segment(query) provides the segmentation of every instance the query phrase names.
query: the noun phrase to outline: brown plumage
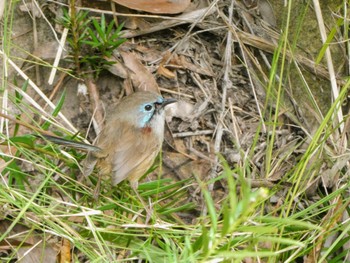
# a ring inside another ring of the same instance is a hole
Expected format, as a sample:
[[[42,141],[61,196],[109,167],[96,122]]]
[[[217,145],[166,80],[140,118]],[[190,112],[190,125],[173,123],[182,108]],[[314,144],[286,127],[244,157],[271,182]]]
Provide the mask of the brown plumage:
[[[83,161],[83,172],[86,177],[91,174],[95,166],[98,167],[100,175],[111,174],[112,184],[115,185],[126,179],[130,181],[132,188],[137,189],[139,178],[150,168],[161,148],[164,136],[164,126],[165,120],[164,111],[164,107],[169,104],[176,101],[173,99],[164,99],[161,95],[151,92],[144,91],[134,93],[122,99],[113,111],[111,116],[107,119],[103,129],[95,141],[93,146],[82,143],[67,142],[67,140],[58,138],[54,139],[46,138],[56,143],[82,149],[85,145],[88,152],[87,158]]]

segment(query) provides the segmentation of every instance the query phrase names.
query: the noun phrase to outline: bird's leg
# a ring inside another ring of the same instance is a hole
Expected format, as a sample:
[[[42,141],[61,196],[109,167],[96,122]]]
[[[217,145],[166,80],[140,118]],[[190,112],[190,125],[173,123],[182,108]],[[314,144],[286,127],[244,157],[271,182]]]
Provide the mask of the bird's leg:
[[[103,167],[102,165],[103,168],[99,168],[98,170],[97,177],[97,181],[94,192],[93,196],[95,200],[97,200],[100,193],[101,187],[101,185],[102,177],[106,175],[110,174],[112,168],[110,164],[105,162],[104,163],[104,159],[99,159],[98,161],[101,166],[101,161],[103,161],[102,163]],[[104,155],[104,157],[102,158],[104,158],[108,155]],[[102,156],[101,154],[100,156]]]
[[[152,212],[148,205],[146,205],[144,201],[140,195],[138,191],[138,182],[136,181],[130,181],[130,185],[131,187],[134,191],[146,211],[147,215],[146,220],[146,224],[148,223],[153,214],[153,210]]]
[[[97,200],[98,198],[99,197],[101,184],[102,176],[101,172],[98,172],[97,182],[95,188],[93,195],[94,200]]]

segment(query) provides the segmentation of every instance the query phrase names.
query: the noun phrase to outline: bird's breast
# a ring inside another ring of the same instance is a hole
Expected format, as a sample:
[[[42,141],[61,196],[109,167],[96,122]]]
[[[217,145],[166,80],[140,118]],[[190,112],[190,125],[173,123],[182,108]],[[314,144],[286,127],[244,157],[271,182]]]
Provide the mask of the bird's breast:
[[[142,128],[141,129],[141,133],[146,135],[150,135],[152,132],[152,128],[150,126],[146,126]]]

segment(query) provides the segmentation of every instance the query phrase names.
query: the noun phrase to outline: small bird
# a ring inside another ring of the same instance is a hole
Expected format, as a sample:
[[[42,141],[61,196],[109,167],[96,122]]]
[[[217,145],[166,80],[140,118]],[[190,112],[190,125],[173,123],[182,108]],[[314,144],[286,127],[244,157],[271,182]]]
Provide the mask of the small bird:
[[[123,98],[113,111],[111,116],[106,119],[105,126],[97,137],[92,145],[67,140],[52,136],[42,135],[47,139],[55,143],[72,147],[88,151],[87,157],[83,162],[83,174],[88,177],[92,172],[95,166],[99,169],[99,174],[104,175],[111,174],[112,184],[115,185],[126,179],[130,182],[131,187],[136,191],[139,179],[143,176],[153,163],[161,148],[164,137],[164,130],[165,118],[164,107],[169,104],[176,102],[176,99],[165,99],[159,94],[147,91],[140,91]]]

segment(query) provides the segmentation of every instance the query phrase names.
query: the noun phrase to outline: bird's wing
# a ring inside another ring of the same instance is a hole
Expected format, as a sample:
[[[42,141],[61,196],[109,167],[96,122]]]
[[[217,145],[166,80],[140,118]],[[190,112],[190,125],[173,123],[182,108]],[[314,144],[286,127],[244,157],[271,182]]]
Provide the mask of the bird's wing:
[[[160,139],[152,135],[152,133],[143,133],[138,129],[119,121],[118,127],[107,125],[97,138],[96,143],[97,146],[103,150],[99,152],[89,152],[83,164],[84,170],[84,175],[88,176],[91,174],[96,164],[99,166],[100,170],[103,174],[112,173],[112,184],[115,185],[127,178],[131,181],[137,181],[150,167],[159,151],[161,143]]]
[[[159,139],[154,137],[151,133],[146,134],[140,131],[140,129],[132,128],[124,126],[121,130],[123,130],[123,134],[122,138],[114,138],[117,140],[116,147],[111,150],[111,154],[108,158],[112,166],[112,184],[115,185],[127,178],[131,181],[136,181],[149,169],[152,164],[154,159],[158,153],[160,148],[160,144]]]

